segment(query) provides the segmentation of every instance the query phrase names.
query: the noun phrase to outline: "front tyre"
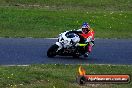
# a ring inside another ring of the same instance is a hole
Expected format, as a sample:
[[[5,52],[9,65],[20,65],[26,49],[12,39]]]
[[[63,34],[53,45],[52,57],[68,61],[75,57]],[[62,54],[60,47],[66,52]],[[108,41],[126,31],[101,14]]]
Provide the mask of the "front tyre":
[[[59,47],[59,46],[55,44],[53,45],[49,48],[47,52],[47,56],[51,58],[52,57],[56,56],[56,52]]]

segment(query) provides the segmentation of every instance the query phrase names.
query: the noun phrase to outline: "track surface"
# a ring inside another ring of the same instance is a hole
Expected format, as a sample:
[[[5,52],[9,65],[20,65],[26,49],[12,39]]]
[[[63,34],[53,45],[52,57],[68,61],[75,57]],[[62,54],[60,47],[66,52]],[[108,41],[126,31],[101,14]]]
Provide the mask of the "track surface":
[[[82,57],[78,59],[74,59],[71,57],[62,57],[58,56],[54,58],[48,58],[46,55],[47,50],[51,45],[55,43],[56,39],[45,39],[23,38],[0,38],[0,65],[16,65],[35,64],[50,64],[48,63],[55,64],[90,64],[88,63],[97,64],[132,64],[132,39],[96,39],[95,42],[96,45],[94,46],[93,51],[89,56],[88,58],[84,58]]]

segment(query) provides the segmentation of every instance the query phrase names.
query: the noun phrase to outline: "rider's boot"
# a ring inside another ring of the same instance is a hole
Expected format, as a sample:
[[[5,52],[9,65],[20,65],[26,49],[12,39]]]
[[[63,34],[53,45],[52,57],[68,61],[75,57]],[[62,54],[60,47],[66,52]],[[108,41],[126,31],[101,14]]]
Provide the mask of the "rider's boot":
[[[88,57],[89,53],[90,52],[86,52],[84,55],[84,57]]]

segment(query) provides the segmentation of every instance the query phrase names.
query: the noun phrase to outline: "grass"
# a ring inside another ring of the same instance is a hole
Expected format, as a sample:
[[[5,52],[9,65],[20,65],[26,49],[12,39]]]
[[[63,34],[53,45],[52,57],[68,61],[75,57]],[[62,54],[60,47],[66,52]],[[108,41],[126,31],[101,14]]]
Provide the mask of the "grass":
[[[39,38],[54,37],[58,36],[58,34],[66,30],[71,30],[80,28],[81,24],[86,21],[88,22],[95,31],[96,32],[95,37],[102,38],[132,38],[131,30],[132,26],[132,15],[132,11],[131,7],[132,1],[130,0],[97,0],[99,1],[93,0],[43,0],[0,0],[1,4],[0,5],[0,36],[3,37],[30,37]]]
[[[0,66],[0,88],[37,88],[68,88],[88,88],[86,87],[95,88],[95,87],[102,88],[130,88],[132,85],[132,83],[126,84],[87,84],[83,86],[80,86],[80,85],[76,83],[76,77],[78,73],[78,69],[79,65],[63,65],[55,64],[49,65],[51,64],[46,64],[44,65],[32,65],[24,67],[25,66],[9,66],[11,67],[5,66]],[[91,65],[81,65],[86,69],[86,73],[89,74],[128,74],[132,75],[132,70],[131,72],[132,66],[130,65],[123,65],[119,66],[117,65],[93,65],[89,64]]]
[[[85,9],[92,10],[131,10],[131,5],[132,1],[130,0],[97,0],[99,1],[95,0],[0,0],[1,1],[1,5],[17,6],[20,5],[25,6],[29,6],[44,7],[42,8],[47,7],[53,9],[53,8],[58,9],[79,9],[83,10],[81,9],[87,10]]]

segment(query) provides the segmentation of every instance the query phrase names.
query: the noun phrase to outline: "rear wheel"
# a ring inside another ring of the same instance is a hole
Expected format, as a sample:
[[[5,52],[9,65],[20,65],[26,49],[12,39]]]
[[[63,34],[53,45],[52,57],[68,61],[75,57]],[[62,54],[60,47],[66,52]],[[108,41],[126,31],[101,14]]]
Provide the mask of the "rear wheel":
[[[79,58],[80,55],[76,54],[75,55],[74,53],[73,58]]]
[[[77,49],[72,56],[74,57],[72,58],[79,58],[80,56],[80,54]]]
[[[56,52],[59,47],[59,46],[55,44],[53,45],[48,49],[47,54],[48,57],[52,57],[56,56]]]

